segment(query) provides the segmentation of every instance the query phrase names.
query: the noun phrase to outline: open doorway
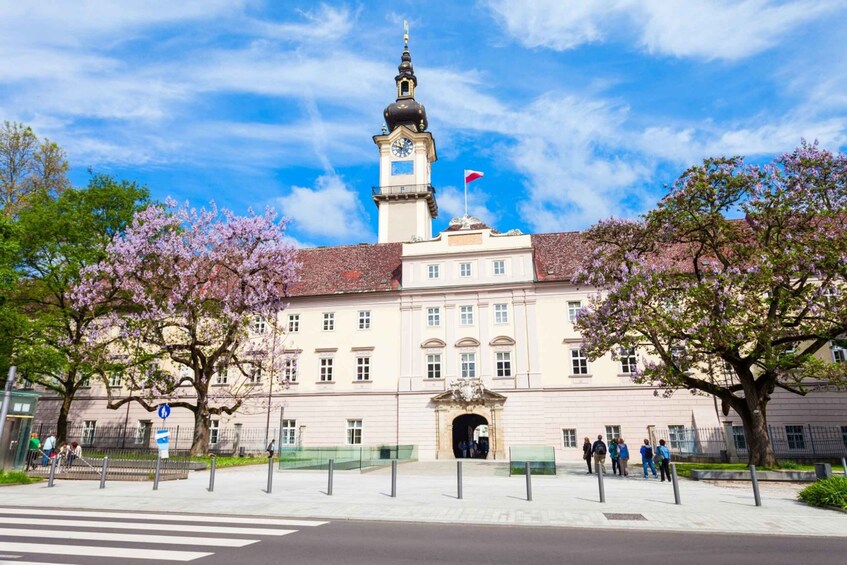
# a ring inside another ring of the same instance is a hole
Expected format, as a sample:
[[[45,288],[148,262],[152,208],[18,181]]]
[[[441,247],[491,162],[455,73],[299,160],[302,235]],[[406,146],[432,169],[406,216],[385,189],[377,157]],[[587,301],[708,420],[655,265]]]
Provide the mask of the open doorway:
[[[456,458],[487,458],[489,450],[489,432],[487,419],[477,414],[465,414],[454,419],[452,427],[453,433],[453,451]]]

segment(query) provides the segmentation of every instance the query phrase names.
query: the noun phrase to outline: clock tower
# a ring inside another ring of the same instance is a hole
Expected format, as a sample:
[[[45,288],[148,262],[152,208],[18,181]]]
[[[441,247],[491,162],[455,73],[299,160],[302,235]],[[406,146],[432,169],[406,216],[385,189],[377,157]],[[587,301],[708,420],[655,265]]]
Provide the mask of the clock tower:
[[[388,105],[384,112],[386,126],[382,134],[372,137],[379,149],[380,161],[379,186],[373,187],[373,199],[379,211],[378,243],[418,241],[432,239],[432,222],[438,211],[434,188],[430,183],[431,164],[437,160],[435,145],[432,134],[426,131],[428,123],[424,106],[415,100],[415,91],[417,84],[408,47],[408,27],[404,36],[404,49],[395,79],[397,91],[396,101]]]

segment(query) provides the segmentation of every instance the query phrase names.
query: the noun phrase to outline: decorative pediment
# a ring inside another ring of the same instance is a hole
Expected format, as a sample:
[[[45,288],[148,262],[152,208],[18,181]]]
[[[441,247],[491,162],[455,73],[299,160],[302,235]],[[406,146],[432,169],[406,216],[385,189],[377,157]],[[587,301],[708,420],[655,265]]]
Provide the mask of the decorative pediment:
[[[421,344],[421,348],[442,348],[446,347],[446,342],[436,338],[432,338],[427,340]]]
[[[502,405],[508,397],[486,389],[481,379],[458,379],[450,384],[450,390],[438,394],[431,398],[432,403],[441,404],[482,405]]]
[[[470,337],[466,337],[459,340],[455,343],[455,347],[480,347],[480,341]]]
[[[491,340],[489,344],[491,346],[508,346],[515,345],[516,341],[512,338],[507,336],[498,336]]]

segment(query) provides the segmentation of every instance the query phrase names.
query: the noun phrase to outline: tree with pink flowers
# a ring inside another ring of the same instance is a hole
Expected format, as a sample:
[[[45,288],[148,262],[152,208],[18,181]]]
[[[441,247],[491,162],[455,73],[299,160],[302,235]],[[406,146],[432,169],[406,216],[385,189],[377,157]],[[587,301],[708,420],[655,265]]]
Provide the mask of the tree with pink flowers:
[[[75,300],[82,304],[96,302],[100,296],[118,290],[123,297],[122,307],[98,325],[88,338],[94,342],[109,338],[114,344],[109,351],[112,371],[122,371],[121,387],[109,386],[109,408],[116,409],[132,401],[153,412],[161,401],[193,412],[195,424],[191,455],[199,455],[208,451],[211,417],[234,414],[255,392],[264,377],[271,380],[283,358],[273,354],[283,333],[276,330],[277,313],[285,307],[288,286],[295,281],[298,267],[294,247],[284,239],[285,225],[270,209],[262,215],[237,216],[228,211],[192,209],[169,201],[163,206],[152,206],[137,214],[128,230],[108,246],[108,258],[90,270],[75,292]]]
[[[847,333],[847,157],[806,143],[765,166],[746,165],[741,157],[708,159],[683,173],[656,208],[637,221],[604,220],[584,233],[590,250],[576,281],[598,290],[577,320],[589,358],[635,350],[643,354],[634,381],[664,389],[668,395],[679,389],[716,396],[726,416],[733,410],[743,422],[751,465],[772,466],[777,462],[768,434],[767,406],[777,388],[800,396],[845,385],[847,363],[834,363],[829,348]]]

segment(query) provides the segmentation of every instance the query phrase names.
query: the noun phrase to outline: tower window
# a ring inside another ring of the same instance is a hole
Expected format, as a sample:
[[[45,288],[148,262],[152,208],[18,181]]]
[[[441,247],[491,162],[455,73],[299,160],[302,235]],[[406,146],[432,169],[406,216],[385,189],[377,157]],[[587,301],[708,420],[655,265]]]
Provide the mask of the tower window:
[[[404,80],[405,81],[401,81],[400,87],[401,91],[401,95],[408,95],[409,93],[409,82]]]

